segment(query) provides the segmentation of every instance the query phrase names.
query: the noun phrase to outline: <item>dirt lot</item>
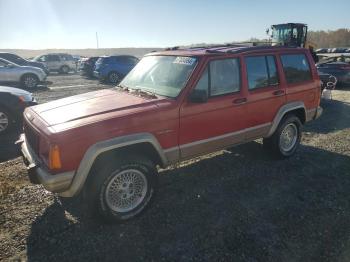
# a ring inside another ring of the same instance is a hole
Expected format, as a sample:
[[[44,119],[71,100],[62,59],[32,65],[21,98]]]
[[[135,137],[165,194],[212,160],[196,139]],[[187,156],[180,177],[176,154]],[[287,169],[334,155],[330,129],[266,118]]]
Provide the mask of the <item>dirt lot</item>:
[[[323,101],[324,115],[318,120],[305,126],[302,144],[295,156],[287,160],[279,161],[273,159],[262,150],[261,140],[210,155],[164,170],[160,174],[160,188],[150,208],[138,218],[120,225],[106,225],[85,217],[79,211],[79,200],[65,201],[46,191],[40,186],[29,184],[24,166],[13,144],[16,134],[1,141],[0,186],[0,260],[58,261],[62,260],[165,261],[191,260],[226,261],[350,261],[350,89],[335,91],[333,101]],[[94,80],[83,79],[77,75],[64,76],[49,76],[52,85],[34,93],[40,103],[71,95],[107,87],[99,84]]]

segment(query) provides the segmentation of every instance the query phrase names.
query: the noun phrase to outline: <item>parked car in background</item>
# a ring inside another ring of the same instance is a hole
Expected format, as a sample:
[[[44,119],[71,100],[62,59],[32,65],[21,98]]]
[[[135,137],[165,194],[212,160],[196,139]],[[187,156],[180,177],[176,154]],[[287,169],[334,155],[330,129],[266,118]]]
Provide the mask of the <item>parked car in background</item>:
[[[132,70],[134,66],[138,63],[139,59],[133,56],[125,55],[119,55],[117,56],[102,56],[96,61],[93,75],[97,78],[102,81],[106,81],[114,84],[120,82],[124,77],[126,75]]]
[[[324,89],[332,89],[336,86],[337,80],[335,76],[331,75],[326,73],[318,72],[321,82],[322,82],[321,87],[321,94],[323,93]]]
[[[346,52],[348,48],[338,47],[339,48],[334,48],[332,49],[332,53],[345,53]]]
[[[350,57],[338,56],[336,57],[331,57],[324,60],[320,62],[316,65],[319,73],[323,73],[332,75],[336,77],[339,85],[350,85]]]
[[[19,84],[24,88],[31,89],[37,87],[37,85],[46,80],[47,74],[41,69],[37,67],[27,66],[21,66],[1,58],[0,59],[0,83],[15,83]]]
[[[71,71],[76,71],[77,69],[77,63],[73,56],[69,54],[59,53],[54,53],[50,54],[47,54],[38,56],[33,59],[33,61],[44,63],[46,67],[47,67],[49,71],[54,71],[59,72],[63,74],[67,74]]]
[[[21,66],[30,66],[37,67],[41,69],[47,74],[50,72],[48,70],[44,63],[34,61],[30,61],[19,56],[15,54],[11,53],[4,52],[0,52],[0,58],[2,58],[6,60]]]
[[[328,49],[326,48],[320,48],[315,51],[317,53],[327,53]]]
[[[80,70],[82,74],[87,76],[92,77],[93,75],[94,70],[96,61],[100,58],[98,57],[88,57],[90,58],[85,58],[80,61],[79,70]]]
[[[13,129],[16,126],[20,127],[22,123],[24,109],[29,106],[36,105],[37,103],[32,94],[24,90],[12,87],[0,86],[0,135],[7,133]]]
[[[279,158],[291,157],[296,151],[301,141],[302,125],[321,116],[322,110],[320,106],[320,80],[311,55],[308,49],[301,48],[236,46],[232,47],[223,46],[205,48],[172,50],[152,53],[144,57],[116,88],[102,90],[66,98],[28,108],[24,113],[24,134],[21,147],[30,180],[34,183],[41,184],[49,191],[58,193],[64,197],[74,197],[80,193],[92,209],[108,220],[123,221],[139,215],[150,202],[157,185],[157,165],[163,168],[178,162],[262,138],[264,148]]]

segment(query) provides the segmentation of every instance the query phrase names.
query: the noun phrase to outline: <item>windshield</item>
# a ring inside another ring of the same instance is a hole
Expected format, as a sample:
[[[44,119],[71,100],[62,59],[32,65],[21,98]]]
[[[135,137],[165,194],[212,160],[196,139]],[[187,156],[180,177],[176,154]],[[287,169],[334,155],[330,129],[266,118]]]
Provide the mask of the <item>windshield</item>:
[[[197,63],[197,59],[192,57],[174,56],[147,56],[141,60],[129,74],[125,78],[120,85],[132,89],[138,89],[151,92],[156,94],[173,98],[177,97],[187,82]]]
[[[275,26],[274,25],[272,34],[273,42],[284,44],[284,43],[289,42],[291,35],[291,27],[288,25],[278,25],[280,26]]]

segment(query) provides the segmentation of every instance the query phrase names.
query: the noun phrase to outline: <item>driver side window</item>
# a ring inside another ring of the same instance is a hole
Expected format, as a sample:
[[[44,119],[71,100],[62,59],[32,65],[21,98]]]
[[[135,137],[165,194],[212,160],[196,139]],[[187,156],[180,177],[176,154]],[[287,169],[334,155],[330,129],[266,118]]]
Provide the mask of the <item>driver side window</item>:
[[[37,60],[40,62],[46,62],[47,58],[46,60],[46,56],[42,56]]]
[[[195,88],[201,90],[207,90],[208,96],[211,97],[220,95],[224,95],[234,93],[240,91],[240,69],[239,62],[238,58],[232,58],[228,59],[224,59],[211,61],[203,73]]]

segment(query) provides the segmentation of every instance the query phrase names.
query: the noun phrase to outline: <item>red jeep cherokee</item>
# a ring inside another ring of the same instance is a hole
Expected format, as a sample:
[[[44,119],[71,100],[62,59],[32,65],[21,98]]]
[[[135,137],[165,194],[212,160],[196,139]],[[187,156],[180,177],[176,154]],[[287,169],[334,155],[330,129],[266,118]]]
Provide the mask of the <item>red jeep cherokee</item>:
[[[85,190],[88,200],[104,217],[118,221],[130,218],[141,212],[149,202],[154,192],[157,179],[157,165],[164,167],[173,163],[263,137],[264,146],[277,155],[283,157],[290,157],[300,144],[302,125],[320,116],[322,110],[319,106],[320,98],[320,80],[309,51],[301,48],[269,47],[223,46],[209,48],[175,49],[146,55],[116,88],[92,92],[62,99],[28,108],[24,114],[24,131],[22,151],[31,182],[42,184],[48,190],[65,197],[72,197]]]

